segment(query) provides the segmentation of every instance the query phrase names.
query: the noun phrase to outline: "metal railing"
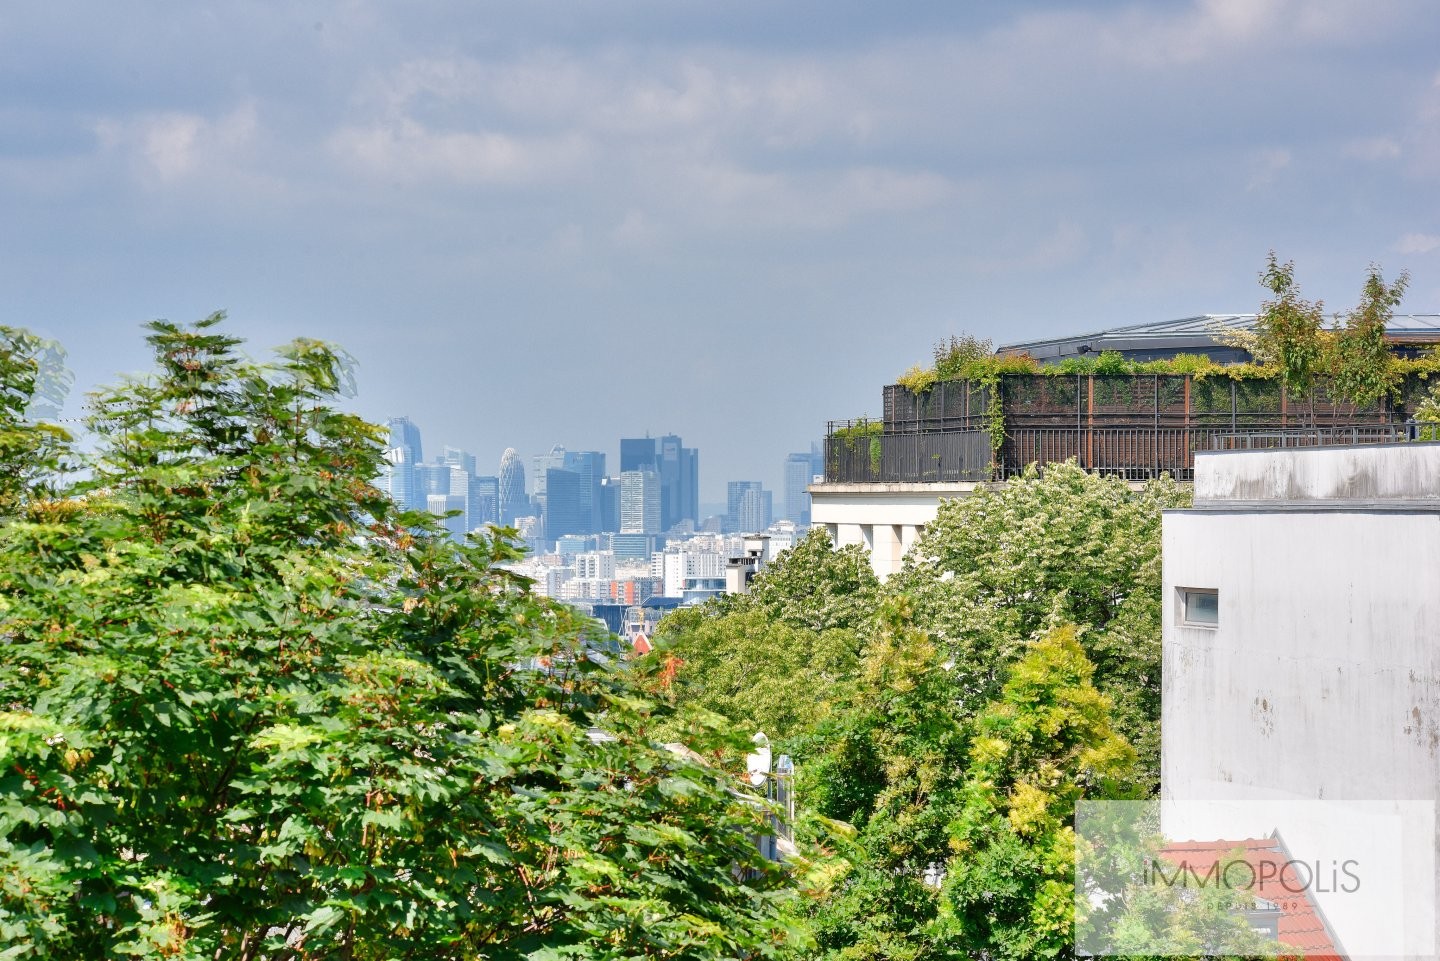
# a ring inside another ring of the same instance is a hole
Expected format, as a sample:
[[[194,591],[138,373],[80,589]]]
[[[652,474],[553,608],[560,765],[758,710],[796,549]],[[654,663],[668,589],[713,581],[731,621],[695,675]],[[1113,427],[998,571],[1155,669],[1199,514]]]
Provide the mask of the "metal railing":
[[[991,454],[989,433],[982,431],[950,431],[920,434],[890,435],[827,436],[825,443],[826,481],[839,483],[951,482],[984,481],[991,478]]]
[[[1019,428],[1008,431],[999,451],[992,455],[990,434],[982,430],[941,431],[915,434],[832,435],[826,438],[826,481],[844,483],[946,482],[1004,479],[1019,475],[1031,465],[1040,467],[1073,459],[1084,469],[1137,481],[1168,474],[1181,481],[1193,480],[1196,451],[1355,445],[1440,440],[1440,430],[1433,425],[1401,424],[1283,430],[1237,431],[1222,428],[1090,427]]]
[[[1409,423],[1400,424],[1330,428],[1312,428],[1272,431],[1234,432],[1221,434],[1213,438],[1211,450],[1237,450],[1329,446],[1345,446],[1384,443],[1396,443],[1440,439],[1440,432],[1431,424]]]
[[[995,472],[999,478],[1015,477],[1032,464],[1041,466],[1073,459],[1084,469],[1132,480],[1144,480],[1166,474],[1185,480],[1193,478],[1194,451],[1209,449],[1222,431],[1190,428],[1081,428],[1026,428],[1009,431],[1002,445]]]

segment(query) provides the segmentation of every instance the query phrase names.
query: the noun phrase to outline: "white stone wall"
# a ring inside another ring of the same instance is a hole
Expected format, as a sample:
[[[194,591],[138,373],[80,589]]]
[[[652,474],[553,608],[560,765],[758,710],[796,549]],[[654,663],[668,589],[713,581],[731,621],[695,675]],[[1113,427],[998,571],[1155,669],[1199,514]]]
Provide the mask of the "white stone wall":
[[[1197,457],[1196,510],[1167,512],[1164,519],[1162,795],[1171,800],[1433,801],[1440,797],[1440,510],[1435,506],[1440,489],[1440,447],[1417,446],[1206,454]],[[1218,623],[1213,629],[1183,625],[1180,595],[1185,588],[1218,591]]]
[[[905,553],[914,545],[926,525],[933,521],[942,500],[968,496],[977,487],[975,483],[935,484],[818,484],[810,486],[812,524],[827,527],[836,546],[862,544],[870,554],[873,571],[883,580],[900,569]]]

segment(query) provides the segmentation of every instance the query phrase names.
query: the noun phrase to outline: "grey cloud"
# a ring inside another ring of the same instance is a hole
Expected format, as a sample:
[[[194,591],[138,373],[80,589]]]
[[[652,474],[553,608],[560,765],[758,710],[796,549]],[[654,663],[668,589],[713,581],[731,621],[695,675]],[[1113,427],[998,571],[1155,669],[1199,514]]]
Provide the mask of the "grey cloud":
[[[1336,304],[1352,300],[1366,262],[1391,255],[1417,273],[1408,307],[1437,309],[1440,281],[1422,275],[1437,226],[1414,218],[1440,164],[1440,106],[1433,54],[1440,26],[1424,1],[1222,0],[1156,5],[1121,3],[920,4],[659,2],[398,5],[349,0],[290,4],[13,5],[0,18],[0,277],[10,295],[4,322],[35,324],[68,341],[83,387],[141,362],[134,325],[151,315],[182,319],[225,306],[261,347],[302,331],[346,343],[361,360],[361,407],[372,416],[409,412],[435,438],[497,457],[503,447],[603,446],[636,429],[675,430],[702,447],[707,500],[730,477],[777,478],[781,456],[817,436],[825,419],[874,410],[880,383],[923,356],[934,339],[963,327],[1003,341],[1065,329],[1256,306],[1255,272],[1269,247],[1296,259],[1308,290]]]

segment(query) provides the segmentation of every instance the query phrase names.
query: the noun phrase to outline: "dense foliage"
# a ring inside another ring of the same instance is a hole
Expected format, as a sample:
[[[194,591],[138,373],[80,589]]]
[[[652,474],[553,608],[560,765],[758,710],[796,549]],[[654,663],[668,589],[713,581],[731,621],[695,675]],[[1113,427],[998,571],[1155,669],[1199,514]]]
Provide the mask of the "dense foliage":
[[[747,594],[723,596],[704,608],[683,608],[667,616],[657,632],[657,651],[637,665],[637,671],[655,695],[676,709],[677,713],[663,722],[661,729],[677,737],[696,721],[695,712],[716,713],[747,731],[763,730],[781,751],[791,750],[793,739],[807,734],[849,698],[858,671],[862,629],[873,615],[881,588],[865,553],[857,545],[835,550],[824,530],[814,530],[785,553],[783,562],[771,565],[755,577]]]
[[[784,748],[797,757],[801,836],[811,845],[806,897],[796,908],[814,936],[814,956],[829,958],[1051,957],[1064,953],[1071,939],[1073,846],[1068,820],[1077,799],[1142,797],[1157,787],[1160,672],[1160,515],[1164,508],[1186,504],[1188,496],[1167,478],[1137,491],[1122,481],[1086,473],[1072,463],[1055,465],[943,504],[899,572],[882,586],[870,576],[859,548],[832,549],[824,532],[815,532],[756,579],[753,593],[680,613],[665,621],[644,670],[665,680],[678,716],[700,709],[783,735]],[[841,661],[818,643],[831,630],[854,642],[854,658]],[[809,661],[819,669],[776,683],[773,672]]]
[[[1047,465],[1043,476],[1034,468],[1008,484],[978,489],[972,496],[944,504],[887,589],[911,598],[918,618],[952,657],[963,698],[972,708],[996,694],[1011,665],[1031,638],[1061,623],[1081,625],[1081,644],[1096,667],[1096,683],[1116,701],[1116,727],[1138,748],[1146,780],[1158,783],[1160,688],[1160,511],[1188,504],[1188,493],[1168,478],[1151,481],[1138,493],[1121,479],[1085,472],[1073,463]]]
[[[25,416],[38,367],[35,343],[10,331],[0,341],[0,434],[5,496],[0,514],[0,958],[160,957],[193,959],[752,958],[776,955],[785,945],[776,873],[754,846],[764,812],[737,796],[728,775],[651,744],[649,708],[624,679],[587,653],[595,630],[499,566],[517,554],[502,532],[456,547],[422,514],[400,514],[367,480],[379,471],[378,430],[334,407],[346,373],[341,357],[320,343],[296,341],[269,364],[244,361],[217,316],[192,328],[151,324],[157,374],[96,396],[89,425],[97,445],[86,480],[64,488],[55,477],[64,435]]]

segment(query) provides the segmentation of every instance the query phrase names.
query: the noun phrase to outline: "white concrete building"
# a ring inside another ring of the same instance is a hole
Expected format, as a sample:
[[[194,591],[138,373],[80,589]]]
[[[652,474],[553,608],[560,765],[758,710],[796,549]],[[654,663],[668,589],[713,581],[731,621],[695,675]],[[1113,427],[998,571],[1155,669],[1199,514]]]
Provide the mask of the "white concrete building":
[[[1440,799],[1440,444],[1391,445],[1197,453],[1194,509],[1167,512],[1164,518],[1162,797],[1174,801],[1284,801],[1391,802]],[[1423,862],[1431,876],[1411,879],[1405,890],[1436,891],[1439,844],[1432,821],[1407,862],[1407,873]],[[1292,852],[1304,848],[1307,839],[1286,834]]]
[[[831,483],[810,485],[812,524],[827,527],[835,547],[862,544],[871,557],[872,568],[882,580],[899,570],[904,556],[919,538],[926,525],[933,521],[942,500],[969,496],[978,485],[973,482],[937,483]]]
[[[669,597],[684,597],[687,591],[694,589],[694,582],[698,580],[723,580],[725,575],[726,555],[714,550],[667,547],[665,551],[656,555],[654,559],[655,572],[663,581],[663,595]]]
[[[577,579],[600,579],[608,581],[615,578],[616,564],[613,552],[604,551],[584,552],[575,555],[574,564]]]

